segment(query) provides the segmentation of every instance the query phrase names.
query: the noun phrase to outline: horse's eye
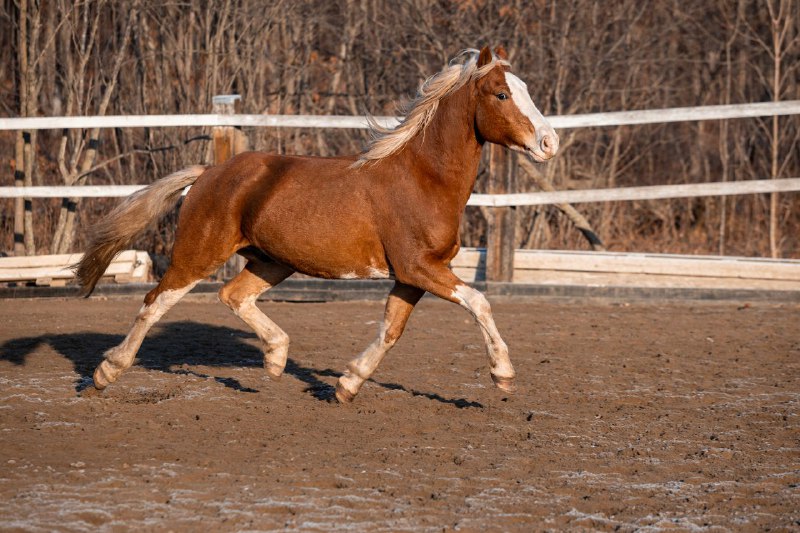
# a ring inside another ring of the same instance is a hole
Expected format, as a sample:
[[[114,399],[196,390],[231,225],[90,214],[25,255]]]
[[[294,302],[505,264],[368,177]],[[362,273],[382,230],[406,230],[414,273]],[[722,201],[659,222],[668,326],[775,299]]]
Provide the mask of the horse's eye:
[[[502,92],[496,95],[496,97],[500,100],[505,100],[507,99],[507,95],[504,93]]]

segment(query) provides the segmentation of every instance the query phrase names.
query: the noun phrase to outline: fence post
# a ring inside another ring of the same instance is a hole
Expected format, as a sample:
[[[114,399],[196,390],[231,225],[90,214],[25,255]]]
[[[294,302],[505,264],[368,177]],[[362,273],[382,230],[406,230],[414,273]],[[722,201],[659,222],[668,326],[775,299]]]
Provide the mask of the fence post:
[[[516,219],[516,209],[512,207],[488,208],[487,225],[486,266],[486,281],[509,282],[513,281]],[[513,192],[515,185],[514,181],[516,165],[512,159],[513,154],[500,145],[490,144],[488,194],[504,194]]]
[[[230,126],[214,126],[212,130],[212,143],[209,160],[215,165],[221,164],[238,153],[247,150],[247,140],[243,130]],[[241,95],[217,95],[212,98],[212,113],[217,114],[228,115],[235,114],[240,111],[241,101]],[[233,278],[244,268],[246,261],[242,256],[235,254],[216,272],[215,279],[227,280]]]

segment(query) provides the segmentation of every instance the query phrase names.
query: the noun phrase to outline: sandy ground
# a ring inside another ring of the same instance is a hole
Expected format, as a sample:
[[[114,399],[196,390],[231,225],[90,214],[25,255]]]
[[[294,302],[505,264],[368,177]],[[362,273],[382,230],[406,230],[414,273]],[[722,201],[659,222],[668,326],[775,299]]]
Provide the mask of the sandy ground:
[[[260,304],[293,338],[287,375],[275,383],[265,377],[256,338],[223,305],[202,299],[180,302],[150,334],[134,367],[101,395],[80,395],[103,351],[121,340],[140,303],[133,299],[0,301],[0,530],[194,530],[521,531],[544,530],[800,530],[800,307],[795,305],[562,303],[553,301],[495,302],[495,315],[517,368],[519,392],[508,396],[492,386],[478,327],[458,307],[426,298],[412,317],[407,332],[351,406],[330,402],[333,384],[347,361],[371,341],[383,309],[380,303]]]

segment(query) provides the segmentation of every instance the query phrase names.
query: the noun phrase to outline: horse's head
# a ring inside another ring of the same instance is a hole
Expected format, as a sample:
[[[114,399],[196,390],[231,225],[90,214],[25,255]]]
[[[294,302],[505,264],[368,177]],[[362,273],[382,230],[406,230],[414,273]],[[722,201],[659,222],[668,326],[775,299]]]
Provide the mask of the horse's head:
[[[476,112],[476,122],[477,132],[484,140],[526,153],[539,162],[547,161],[558,152],[559,138],[555,131],[535,106],[528,92],[526,84],[509,70],[506,62],[499,63],[486,74],[477,79],[475,87],[477,97]],[[483,47],[476,64],[479,69],[493,62],[493,55],[489,47]],[[498,59],[507,60],[507,54],[501,46],[494,51]]]

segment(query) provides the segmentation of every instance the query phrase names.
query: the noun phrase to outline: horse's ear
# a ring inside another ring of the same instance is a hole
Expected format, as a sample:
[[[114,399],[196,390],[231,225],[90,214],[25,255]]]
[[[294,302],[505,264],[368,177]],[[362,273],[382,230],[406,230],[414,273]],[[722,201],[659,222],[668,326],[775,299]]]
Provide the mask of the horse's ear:
[[[484,46],[481,51],[477,63],[477,67],[480,68],[487,64],[491,63],[493,58],[491,50],[488,46]]]
[[[495,48],[494,52],[497,57],[502,60],[508,60],[508,55],[506,50],[504,46],[500,45],[496,47]]]

